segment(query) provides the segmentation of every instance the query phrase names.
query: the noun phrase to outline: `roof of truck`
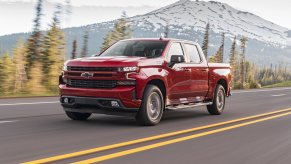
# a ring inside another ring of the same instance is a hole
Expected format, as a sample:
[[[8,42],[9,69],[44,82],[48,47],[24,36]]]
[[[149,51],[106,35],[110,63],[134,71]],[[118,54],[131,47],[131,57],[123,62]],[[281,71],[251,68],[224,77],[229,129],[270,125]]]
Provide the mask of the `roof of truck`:
[[[196,42],[188,40],[179,39],[173,38],[132,38],[128,39],[124,39],[127,40],[141,40],[156,41],[161,41],[159,40],[166,41],[176,41],[185,42],[189,42],[196,43]]]

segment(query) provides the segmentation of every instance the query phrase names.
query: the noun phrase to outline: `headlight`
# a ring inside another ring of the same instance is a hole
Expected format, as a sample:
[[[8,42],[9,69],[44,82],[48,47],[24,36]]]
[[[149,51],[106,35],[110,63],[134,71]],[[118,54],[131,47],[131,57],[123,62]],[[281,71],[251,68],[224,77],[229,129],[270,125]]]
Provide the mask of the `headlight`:
[[[138,71],[138,67],[120,67],[119,70],[121,72],[137,72]]]
[[[67,65],[64,65],[63,67],[63,71],[67,71],[68,69]]]
[[[59,76],[59,84],[67,84],[68,82],[68,80],[64,77],[64,73],[63,70]]]

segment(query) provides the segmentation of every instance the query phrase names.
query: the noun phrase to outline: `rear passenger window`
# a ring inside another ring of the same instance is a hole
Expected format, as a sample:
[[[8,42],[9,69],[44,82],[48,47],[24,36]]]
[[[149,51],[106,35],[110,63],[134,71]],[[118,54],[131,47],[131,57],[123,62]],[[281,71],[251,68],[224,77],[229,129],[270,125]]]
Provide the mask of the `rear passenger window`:
[[[201,60],[197,47],[194,45],[189,44],[185,44],[185,48],[188,55],[189,55],[190,61],[192,63],[200,63],[201,61]]]
[[[173,43],[171,46],[171,47],[168,53],[167,61],[170,61],[171,56],[174,55],[183,55],[184,57],[184,54],[180,43]]]

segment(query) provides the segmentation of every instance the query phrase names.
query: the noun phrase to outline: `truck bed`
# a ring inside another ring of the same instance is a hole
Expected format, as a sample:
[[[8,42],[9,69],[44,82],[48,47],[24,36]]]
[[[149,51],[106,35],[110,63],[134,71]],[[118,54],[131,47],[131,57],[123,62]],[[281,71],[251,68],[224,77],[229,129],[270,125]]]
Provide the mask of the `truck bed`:
[[[208,66],[211,68],[230,68],[230,64],[224,63],[208,63]]]

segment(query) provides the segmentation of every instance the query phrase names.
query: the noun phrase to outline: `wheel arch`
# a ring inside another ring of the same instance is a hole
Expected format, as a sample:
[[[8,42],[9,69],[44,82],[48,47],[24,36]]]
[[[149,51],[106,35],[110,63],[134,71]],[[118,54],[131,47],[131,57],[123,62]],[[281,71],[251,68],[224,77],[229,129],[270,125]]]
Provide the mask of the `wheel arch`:
[[[225,94],[229,93],[228,92],[228,87],[227,80],[226,80],[222,78],[223,79],[219,79],[216,84],[216,86],[219,84],[223,86],[225,90]]]
[[[162,93],[163,94],[164,102],[166,99],[167,95],[167,91],[166,86],[163,80],[159,79],[152,79],[148,81],[146,85],[147,86],[151,84],[152,85],[154,85],[158,87]]]

